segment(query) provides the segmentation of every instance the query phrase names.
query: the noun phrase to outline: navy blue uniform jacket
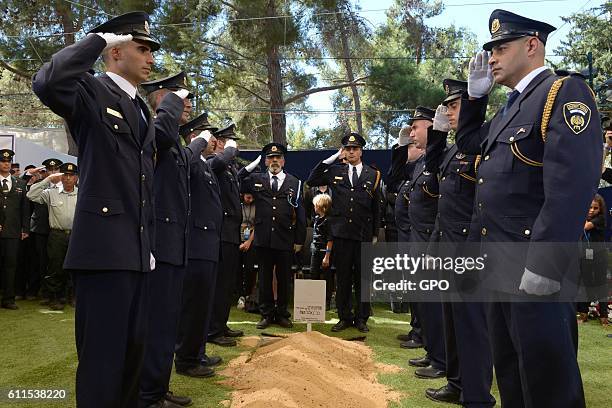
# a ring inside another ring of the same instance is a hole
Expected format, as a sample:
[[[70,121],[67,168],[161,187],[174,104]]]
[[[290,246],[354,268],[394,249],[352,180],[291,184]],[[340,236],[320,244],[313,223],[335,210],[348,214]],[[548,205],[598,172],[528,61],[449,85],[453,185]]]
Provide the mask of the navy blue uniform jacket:
[[[144,140],[140,140],[138,113],[128,95],[123,91],[106,75],[95,77],[89,71],[105,48],[106,42],[98,35],[90,35],[82,40],[57,52],[33,77],[33,89],[42,102],[54,112],[64,118],[79,148],[79,191],[70,243],[64,265],[65,269],[90,270],[128,270],[145,272],[150,270],[150,258],[155,242],[153,193],[154,162],[156,153],[155,138],[156,128],[169,124],[170,116],[162,114],[168,110],[163,103],[158,112],[158,119],[154,122],[147,109],[142,109],[147,118],[148,128]],[[145,107],[144,101],[140,100],[141,107]]]

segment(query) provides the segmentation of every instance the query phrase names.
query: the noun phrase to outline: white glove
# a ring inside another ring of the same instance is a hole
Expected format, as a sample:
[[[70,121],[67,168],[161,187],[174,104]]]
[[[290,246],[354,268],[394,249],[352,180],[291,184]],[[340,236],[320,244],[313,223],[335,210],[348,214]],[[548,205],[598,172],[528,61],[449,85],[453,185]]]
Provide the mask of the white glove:
[[[95,33],[106,41],[107,45],[105,48],[105,50],[121,44],[127,42],[132,41],[133,37],[131,34],[120,35],[112,33]]]
[[[378,237],[377,236],[373,236],[372,239],[372,244],[377,244],[378,240]]]
[[[470,97],[479,98],[489,94],[494,83],[494,79],[492,73],[492,69],[488,62],[490,56],[488,52],[483,50],[470,60],[469,66],[468,87],[468,93]]]
[[[412,141],[415,140],[410,136],[411,132],[411,126],[405,126],[400,130],[398,140],[398,145],[400,146],[404,146],[408,144]]]
[[[184,99],[189,95],[189,91],[186,89],[179,89],[179,90],[172,92],[179,97],[179,98]]]
[[[246,171],[251,172],[257,167],[260,162],[262,158],[261,154],[260,156],[248,165],[245,167]]]
[[[443,132],[449,132],[451,128],[448,118],[446,114],[448,110],[447,106],[439,105],[436,110],[436,111],[433,123],[433,130]]]
[[[237,144],[235,140],[233,139],[228,139],[225,143],[224,149],[225,148],[233,147],[231,148],[237,148]]]
[[[342,149],[339,149],[339,151],[333,155],[324,160],[323,159],[323,163],[328,164],[328,165],[333,163],[337,160],[340,155],[342,151]]]
[[[526,267],[520,283],[519,289],[524,291],[528,294],[541,296],[550,295],[559,291],[560,289],[560,282],[532,273]]]
[[[151,271],[155,270],[156,265],[156,261],[152,253],[150,255],[150,269]]]

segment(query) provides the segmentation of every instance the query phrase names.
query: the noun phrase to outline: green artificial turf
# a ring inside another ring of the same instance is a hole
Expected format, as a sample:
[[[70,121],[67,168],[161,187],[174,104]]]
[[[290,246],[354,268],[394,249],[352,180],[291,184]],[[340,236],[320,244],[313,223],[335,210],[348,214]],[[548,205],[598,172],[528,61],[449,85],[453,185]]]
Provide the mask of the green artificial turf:
[[[77,362],[74,341],[74,309],[68,308],[62,313],[49,313],[35,301],[18,301],[19,311],[0,310],[0,390],[4,395],[0,397],[0,407],[74,407],[74,379]],[[407,359],[422,356],[423,350],[401,350],[395,336],[408,330],[408,315],[391,313],[382,304],[374,307],[374,316],[369,322],[370,331],[367,335],[366,344],[373,348],[376,361],[397,365],[403,368],[399,373],[388,373],[379,375],[379,381],[403,393],[404,398],[392,407],[441,407],[445,405],[428,400],[424,394],[425,388],[442,386],[445,380],[421,380],[414,377],[414,369],[407,366]],[[610,384],[612,380],[612,338],[605,337],[611,330],[605,330],[594,320],[579,327],[580,339],[579,359],[588,407],[594,408],[610,406]],[[220,407],[219,402],[230,398],[230,388],[217,383],[223,376],[218,376],[208,379],[195,379],[173,374],[170,387],[176,394],[192,396],[195,407]],[[65,389],[68,393],[68,400],[23,401],[11,402],[4,396],[8,389]],[[259,316],[234,309],[231,313],[230,327],[244,330],[247,336],[257,335],[261,332],[254,327]],[[221,355],[226,362],[248,349],[239,347],[227,348],[208,345],[208,355]],[[312,328],[327,335],[348,338],[360,336],[358,330],[350,329],[338,334],[330,332],[332,324],[315,324]],[[294,328],[289,330],[271,326],[266,332],[281,333],[307,330],[305,324],[296,323]],[[500,407],[497,389],[494,384],[493,392]],[[337,315],[328,312],[328,318],[333,319]]]

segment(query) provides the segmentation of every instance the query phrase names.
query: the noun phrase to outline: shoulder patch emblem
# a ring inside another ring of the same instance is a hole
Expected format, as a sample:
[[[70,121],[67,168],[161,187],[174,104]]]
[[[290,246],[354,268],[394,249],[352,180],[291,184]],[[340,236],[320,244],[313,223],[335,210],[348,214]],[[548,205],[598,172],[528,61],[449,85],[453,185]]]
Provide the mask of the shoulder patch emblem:
[[[575,134],[579,134],[587,128],[590,122],[591,118],[591,109],[585,104],[581,102],[569,102],[564,104],[563,109],[563,113],[564,119],[567,125]]]
[[[465,154],[461,153],[457,153],[455,156],[456,159],[460,160],[465,158],[466,156]]]

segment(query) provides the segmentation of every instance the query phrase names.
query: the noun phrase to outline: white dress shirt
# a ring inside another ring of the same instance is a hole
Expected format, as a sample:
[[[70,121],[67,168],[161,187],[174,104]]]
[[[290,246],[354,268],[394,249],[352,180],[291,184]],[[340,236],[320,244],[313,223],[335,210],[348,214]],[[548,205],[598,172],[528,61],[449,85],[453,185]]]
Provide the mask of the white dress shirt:
[[[107,75],[115,82],[117,86],[125,92],[132,100],[136,98],[137,93],[137,89],[128,81],[124,78],[117,74],[112,72],[106,72]],[[141,108],[140,112],[146,123],[147,120],[146,116]]]
[[[7,180],[8,190],[10,191],[12,188],[12,179],[10,174],[9,176],[5,177],[1,177],[0,175],[0,191],[2,188],[3,180]]]
[[[351,183],[351,185],[353,184],[352,181],[353,168],[356,168],[357,172],[357,177],[359,178],[361,174],[363,167],[363,165],[361,161],[360,163],[355,166],[349,164],[349,179]]]
[[[278,178],[278,189],[280,192],[281,187],[286,176],[286,174],[282,170],[277,174],[275,175],[270,172],[271,171],[268,172],[270,184],[271,189],[272,187],[272,177],[275,176]]]
[[[549,68],[548,68],[544,66],[537,68],[532,71],[519,81],[513,90],[517,90],[521,94],[527,87],[534,78],[542,72],[549,69]]]

